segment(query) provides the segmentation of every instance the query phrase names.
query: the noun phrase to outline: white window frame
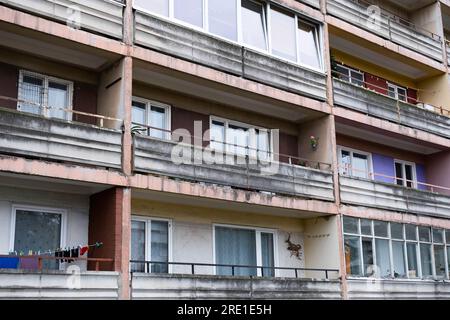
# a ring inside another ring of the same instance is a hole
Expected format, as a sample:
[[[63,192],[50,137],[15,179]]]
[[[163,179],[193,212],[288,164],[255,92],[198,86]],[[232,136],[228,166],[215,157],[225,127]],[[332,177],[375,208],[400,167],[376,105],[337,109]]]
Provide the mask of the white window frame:
[[[338,152],[338,161],[340,168],[339,170],[340,174],[344,175],[342,172],[343,168],[342,167],[342,151],[346,151],[350,153],[351,163],[351,175],[345,175],[351,177],[356,177],[353,172],[353,154],[356,153],[367,156],[368,166],[367,179],[373,180],[374,178],[373,170],[372,155],[370,152],[366,152],[356,149],[346,147],[342,146],[337,146]]]
[[[269,151],[268,149],[269,156],[269,160],[263,159],[266,161],[274,161],[273,144],[273,137],[272,130],[265,128],[257,126],[252,125],[245,123],[216,116],[210,116],[209,128],[210,128],[209,132],[210,134],[209,139],[212,140],[211,134],[211,130],[213,123],[213,121],[220,122],[224,123],[225,132],[224,133],[224,141],[225,145],[223,150],[224,154],[230,154],[230,146],[227,142],[227,130],[230,124],[236,126],[245,128],[249,130],[255,129],[265,131],[269,134]],[[253,152],[249,151],[248,157],[252,159],[255,153],[258,155],[263,150],[258,150],[256,145],[257,150],[253,150]],[[244,156],[236,154],[232,154],[239,157],[244,157]],[[249,146],[249,148],[254,148],[253,146]],[[244,146],[240,148],[245,148]],[[216,149],[211,148],[214,150]]]
[[[164,109],[166,114],[166,118],[164,131],[164,139],[166,140],[170,140],[171,138],[171,105],[160,102],[153,100],[148,99],[135,96],[133,96],[132,101],[135,102],[133,101],[140,103],[145,104],[145,119],[146,123],[143,125],[150,126],[149,122],[150,118],[151,111],[151,107],[156,107]],[[151,137],[148,132],[146,135]],[[133,123],[132,123],[132,125],[138,125]],[[158,139],[154,137],[153,137],[151,138]],[[158,129],[153,129],[156,130]]]
[[[67,100],[68,98],[68,105],[64,108],[70,111],[64,111],[66,116],[63,120],[72,121],[73,115],[71,111],[73,108],[73,100],[74,82],[39,73],[21,69],[19,72],[19,80],[18,97],[17,110],[21,112],[20,107],[21,102],[24,98],[21,91],[21,87],[23,87],[23,80],[24,76],[28,76],[32,77],[41,78],[43,81],[44,93],[43,106],[48,107],[48,98],[49,82],[54,82],[59,84],[66,85],[68,89]],[[40,115],[49,118],[49,110],[46,108],[42,108]]]
[[[163,218],[155,217],[148,217],[133,215],[132,214],[131,221],[144,222],[145,224],[145,261],[151,261],[151,222],[153,221],[168,222],[168,262],[173,262],[172,251],[173,227],[173,223],[172,219]],[[172,274],[172,267],[173,267],[170,263],[168,266],[168,274]],[[147,271],[147,264],[145,264],[144,268],[147,273],[152,273],[151,268]],[[130,255],[131,253],[131,241],[130,243]],[[131,271],[131,264],[130,269]]]
[[[49,207],[41,206],[29,205],[17,204],[13,204],[11,209],[10,234],[9,252],[14,252],[15,238],[16,220],[17,210],[36,212],[42,212],[61,215],[61,226],[60,243],[59,247],[63,248],[67,246],[67,209]],[[55,250],[59,248],[43,248],[43,250]],[[60,263],[59,265],[60,270],[64,269]]]
[[[416,168],[416,164],[413,162],[406,161],[404,160],[394,159],[394,169],[395,179],[395,183],[397,186],[397,182],[396,163],[401,164],[402,168],[403,180],[403,186],[407,188],[406,173],[406,169],[405,165],[409,165],[412,167],[412,171],[413,179],[412,178],[413,183],[411,184],[413,184],[412,188],[414,189],[418,189],[418,185]]]
[[[256,251],[256,265],[262,267],[262,258],[261,237],[261,233],[268,233],[273,235],[273,244],[274,268],[277,268],[279,266],[278,245],[278,232],[276,229],[272,229],[259,227],[238,225],[226,224],[222,224],[216,223],[212,225],[213,249],[213,262],[214,266],[217,263],[216,258],[216,227],[221,227],[233,229],[238,229],[255,231],[256,241],[255,245]],[[257,267],[257,276],[260,277],[262,276],[261,269]],[[274,277],[279,277],[279,270],[274,269]],[[214,267],[214,275],[218,275],[217,268],[219,267]]]
[[[363,87],[365,82],[365,73],[361,71],[351,67],[347,66],[343,64],[339,64],[339,68],[345,69],[347,71],[347,75],[346,75],[349,80],[348,83],[362,87]],[[353,83],[352,80],[353,78],[351,73],[353,72],[359,74],[362,76],[362,84]]]
[[[176,24],[208,34],[221,40],[249,48],[263,54],[269,55],[283,61],[296,64],[304,68],[323,73],[327,70],[325,70],[324,53],[324,38],[323,23],[310,17],[307,17],[282,5],[278,5],[267,0],[248,0],[254,2],[259,3],[264,7],[265,20],[264,18],[265,28],[264,30],[266,38],[266,50],[248,45],[243,42],[241,14],[241,0],[223,0],[226,1],[236,1],[237,27],[237,40],[232,40],[219,35],[214,34],[209,31],[208,11],[208,0],[203,0],[202,4],[203,14],[203,26],[201,27],[196,26],[175,18],[174,13],[174,0],[169,0],[169,17],[151,11],[137,5],[132,5],[135,9],[150,15],[153,15]],[[272,45],[270,28],[271,24],[270,19],[270,9],[272,5],[283,11],[287,11],[291,13],[295,16],[296,52],[297,57],[296,61],[289,60],[282,57],[275,56],[271,53]],[[312,25],[315,27],[318,47],[319,61],[320,67],[316,68],[299,62],[298,49],[299,45],[298,40],[298,22],[299,20]]]
[[[392,88],[393,88],[395,93],[395,97],[391,97],[399,101],[406,102],[407,104],[408,100],[408,92],[406,87],[404,87],[394,84],[390,82],[387,82],[388,86],[388,97],[389,95],[389,89]],[[400,89],[405,90],[405,100],[400,100],[399,97],[400,96],[398,90]]]

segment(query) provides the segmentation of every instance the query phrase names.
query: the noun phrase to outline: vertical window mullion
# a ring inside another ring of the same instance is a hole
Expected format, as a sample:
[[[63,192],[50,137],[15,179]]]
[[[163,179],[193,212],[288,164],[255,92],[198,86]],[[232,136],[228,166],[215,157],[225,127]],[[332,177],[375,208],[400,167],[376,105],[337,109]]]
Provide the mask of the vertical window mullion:
[[[203,29],[209,32],[209,22],[208,5],[208,1],[210,0],[202,0],[203,10]]]
[[[49,79],[46,75],[44,78],[43,87],[43,106],[42,110],[43,114],[45,117],[49,117],[50,113],[49,104]]]
[[[174,0],[169,0],[169,16],[172,20],[174,17]]]
[[[271,14],[270,10],[271,10],[269,2],[264,2],[263,5],[263,14],[265,19],[263,19],[265,26],[264,31],[266,34],[266,38],[267,42],[266,45],[266,49],[270,55],[271,53],[272,55],[272,39],[270,29],[271,31]]]
[[[299,38],[298,21],[298,17],[299,16],[295,15],[295,33],[296,51],[296,62],[299,63],[300,63],[300,47]]]
[[[257,266],[262,266],[262,256],[261,237],[261,231],[256,231],[256,247],[256,262]],[[258,276],[262,276],[262,272],[261,272],[260,268],[257,268],[257,274]]]
[[[391,224],[392,223],[388,222],[388,232],[389,250],[390,268],[390,273],[392,278],[394,278],[395,277],[394,272],[394,265],[393,252],[392,241]]]
[[[239,44],[243,43],[242,28],[242,22],[241,9],[242,5],[241,0],[236,0],[236,5],[237,11],[236,9],[237,21],[237,40]]]

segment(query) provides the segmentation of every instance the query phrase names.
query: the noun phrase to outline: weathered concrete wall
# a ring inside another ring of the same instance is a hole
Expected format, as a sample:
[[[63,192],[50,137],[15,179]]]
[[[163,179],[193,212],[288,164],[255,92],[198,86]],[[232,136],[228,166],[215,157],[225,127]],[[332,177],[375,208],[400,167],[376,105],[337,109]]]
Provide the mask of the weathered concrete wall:
[[[331,130],[332,120],[330,116],[326,116],[316,120],[310,121],[299,125],[299,157],[324,163],[331,164],[333,155],[332,137]],[[315,150],[311,147],[310,140],[311,135],[319,139],[318,148]]]
[[[159,275],[133,274],[132,287],[132,299],[246,299],[341,299],[340,286],[338,281],[320,281],[308,279],[254,279],[235,277],[188,276],[170,275]]]
[[[409,300],[418,299],[450,299],[450,282],[434,281],[429,281],[399,280],[386,280],[364,279],[350,279],[348,282],[348,294],[350,299],[386,299],[390,300],[395,299]]]
[[[12,208],[13,204],[43,207],[47,207],[67,210],[67,227],[64,233],[66,235],[65,242],[67,246],[73,246],[84,245],[88,243],[89,205],[89,199],[87,196],[57,192],[28,189],[16,187],[6,187],[0,186],[0,254],[8,254],[10,249],[11,225]],[[57,249],[55,248],[43,248],[46,249]]]
[[[9,270],[0,270],[0,299],[6,299],[10,300],[14,299],[63,300],[92,300],[99,299],[103,300],[110,299],[118,299],[118,273],[110,272],[83,272],[78,275],[74,275],[62,272],[43,273]]]
[[[433,3],[420,9],[415,11],[410,14],[410,19],[413,24],[420,28],[439,36],[443,36],[443,30],[444,30],[441,11],[440,6],[438,1]]]
[[[54,160],[62,160],[84,164],[103,166],[114,168],[121,168],[121,143],[122,136],[121,132],[107,129],[102,129],[90,125],[78,124],[56,119],[48,119],[43,117],[0,108],[0,150],[7,153],[32,157],[39,157]]]
[[[444,115],[450,116],[450,82],[448,74],[443,74],[426,79],[422,81],[418,82],[418,87],[423,90],[419,90],[419,100],[424,101],[438,108],[443,107],[448,110]],[[446,132],[445,129],[440,129],[444,132]],[[447,126],[448,129],[448,123]]]
[[[116,38],[122,39],[123,30],[123,5],[118,1],[111,1],[95,0],[91,1],[75,0],[62,0],[57,2],[45,0],[46,1],[24,0],[1,0],[0,2],[6,5],[26,11],[45,16],[65,24],[74,25],[78,25],[82,28]]]

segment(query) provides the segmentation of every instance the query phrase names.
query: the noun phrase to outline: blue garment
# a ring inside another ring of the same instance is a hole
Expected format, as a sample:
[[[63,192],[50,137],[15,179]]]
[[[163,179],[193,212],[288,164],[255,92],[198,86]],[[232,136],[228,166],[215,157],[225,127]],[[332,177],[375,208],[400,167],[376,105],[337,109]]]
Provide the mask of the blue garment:
[[[19,264],[19,258],[15,257],[0,257],[0,269],[17,269]]]

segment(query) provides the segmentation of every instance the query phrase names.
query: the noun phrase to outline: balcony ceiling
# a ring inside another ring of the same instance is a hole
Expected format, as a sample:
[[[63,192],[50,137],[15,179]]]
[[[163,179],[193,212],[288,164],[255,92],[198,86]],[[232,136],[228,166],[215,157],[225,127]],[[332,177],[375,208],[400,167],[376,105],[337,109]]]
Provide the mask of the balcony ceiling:
[[[428,155],[443,151],[436,146],[397,134],[387,133],[380,129],[374,128],[370,128],[361,124],[357,124],[348,120],[341,119],[337,119],[336,124],[336,132],[340,134],[352,137],[356,137],[359,139],[407,151],[427,155]]]
[[[439,72],[414,60],[395,54],[388,55],[386,50],[383,51],[384,48],[373,45],[363,39],[356,39],[356,37],[350,36],[344,38],[339,35],[331,34],[330,37],[330,44],[331,48],[347,53],[351,53],[351,55],[367,62],[373,65],[376,65],[386,70],[395,70],[395,72],[401,75],[415,80],[419,80],[425,78],[438,74]]]
[[[410,11],[414,11],[420,9],[429,5],[437,1],[435,0],[390,0],[387,2],[389,2],[401,8],[410,12]]]
[[[202,99],[230,106],[244,110],[254,112],[284,120],[299,123],[323,116],[321,113],[294,105],[277,101],[264,97],[237,89],[235,89],[205,80],[178,73],[167,71],[162,72],[155,67],[151,68],[143,64],[141,66],[137,63],[134,72],[134,80],[149,85],[160,87]]]

